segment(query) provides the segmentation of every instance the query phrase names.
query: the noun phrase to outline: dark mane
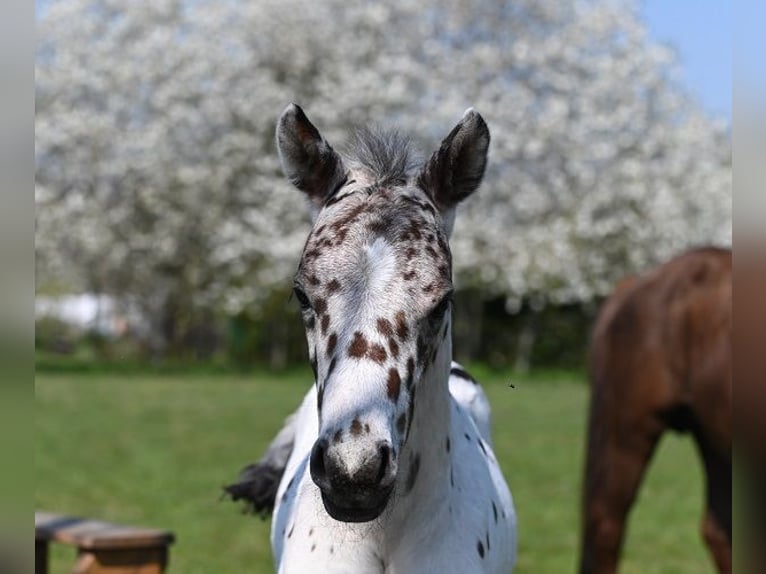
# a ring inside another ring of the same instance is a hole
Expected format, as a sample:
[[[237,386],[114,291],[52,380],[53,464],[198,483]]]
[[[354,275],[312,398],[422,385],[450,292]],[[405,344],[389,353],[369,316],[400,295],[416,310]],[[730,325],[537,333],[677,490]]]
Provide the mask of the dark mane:
[[[403,184],[412,176],[414,171],[421,163],[421,157],[414,149],[410,139],[396,130],[386,130],[379,127],[366,127],[357,130],[344,150],[350,165],[363,169],[368,172],[375,180],[376,184],[384,185],[389,184]]]

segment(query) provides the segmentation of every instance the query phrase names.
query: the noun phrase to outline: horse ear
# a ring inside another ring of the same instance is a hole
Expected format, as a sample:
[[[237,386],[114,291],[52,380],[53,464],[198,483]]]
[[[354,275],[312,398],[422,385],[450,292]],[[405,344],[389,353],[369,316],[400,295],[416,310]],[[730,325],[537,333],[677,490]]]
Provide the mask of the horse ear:
[[[276,130],[277,145],[284,173],[297,188],[308,195],[315,207],[321,207],[325,200],[345,178],[345,168],[340,157],[321,135],[299,106],[293,103],[287,106],[280,117]]]
[[[477,190],[485,173],[490,136],[488,127],[479,113],[470,108],[464,114],[461,120],[444,140],[439,148],[426,163],[418,179],[420,186],[429,193],[436,204],[443,212],[453,208],[461,201]]]

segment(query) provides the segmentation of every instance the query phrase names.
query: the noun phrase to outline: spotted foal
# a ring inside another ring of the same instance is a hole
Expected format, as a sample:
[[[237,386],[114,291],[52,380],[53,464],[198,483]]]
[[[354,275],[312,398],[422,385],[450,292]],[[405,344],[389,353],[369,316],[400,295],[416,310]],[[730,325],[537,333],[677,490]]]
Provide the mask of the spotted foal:
[[[430,159],[421,164],[406,139],[393,132],[360,131],[344,158],[334,151],[297,105],[285,109],[277,126],[277,141],[284,172],[310,202],[314,222],[294,280],[295,297],[301,306],[316,383],[273,447],[287,457],[275,500],[271,540],[279,573],[467,574],[511,572],[516,556],[516,519],[511,496],[489,442],[489,408],[483,393],[466,372],[451,360],[451,256],[448,242],[457,203],[474,193],[483,178],[490,136],[481,115],[469,109]]]

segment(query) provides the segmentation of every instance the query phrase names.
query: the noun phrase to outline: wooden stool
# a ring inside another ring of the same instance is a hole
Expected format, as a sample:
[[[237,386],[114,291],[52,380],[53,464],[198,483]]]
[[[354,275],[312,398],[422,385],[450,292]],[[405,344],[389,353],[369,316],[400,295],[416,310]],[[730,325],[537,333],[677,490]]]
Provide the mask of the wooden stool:
[[[35,512],[35,574],[48,574],[48,546],[51,541],[74,546],[78,549],[78,557],[72,573],[77,574],[162,574],[167,566],[169,545],[174,541],[174,533],[155,529],[132,527],[94,520],[61,515],[45,512]]]

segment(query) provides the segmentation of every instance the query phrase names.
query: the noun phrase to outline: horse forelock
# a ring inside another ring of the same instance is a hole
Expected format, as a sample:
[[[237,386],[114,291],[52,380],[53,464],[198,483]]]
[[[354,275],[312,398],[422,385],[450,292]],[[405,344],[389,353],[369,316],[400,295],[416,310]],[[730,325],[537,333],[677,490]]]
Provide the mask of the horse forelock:
[[[391,129],[385,129],[379,126],[367,126],[357,130],[343,151],[348,166],[353,170],[360,170],[366,173],[376,185],[382,186],[393,185],[403,185],[415,176],[417,169],[422,165],[422,156],[414,147],[411,139],[397,130]]]

